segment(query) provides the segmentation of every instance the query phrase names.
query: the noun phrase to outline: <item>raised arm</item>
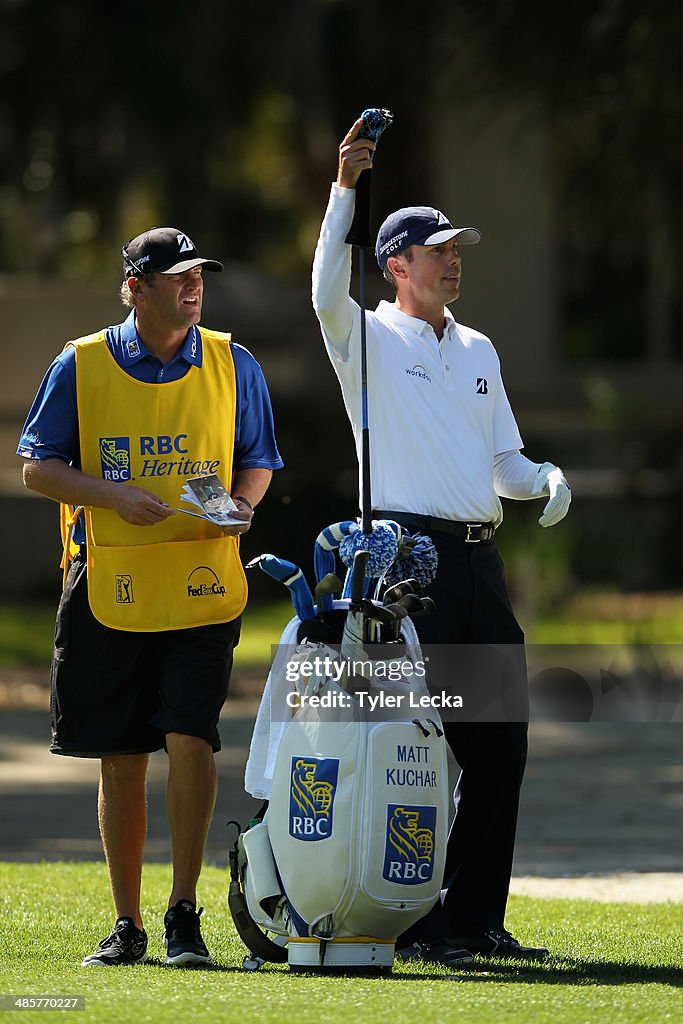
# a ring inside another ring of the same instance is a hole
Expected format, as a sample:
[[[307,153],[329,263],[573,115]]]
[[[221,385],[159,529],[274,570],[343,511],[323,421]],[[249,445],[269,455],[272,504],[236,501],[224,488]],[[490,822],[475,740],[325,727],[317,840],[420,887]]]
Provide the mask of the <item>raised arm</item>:
[[[356,185],[361,172],[372,167],[371,155],[375,147],[371,140],[357,138],[362,121],[359,117],[340,144],[337,179],[332,188],[314,257],[312,280],[312,297],[314,309],[320,322],[325,342],[331,357],[346,363],[349,353],[349,341],[354,325],[359,316],[359,308],[349,295],[351,275],[351,246],[344,243],[353,218]]]

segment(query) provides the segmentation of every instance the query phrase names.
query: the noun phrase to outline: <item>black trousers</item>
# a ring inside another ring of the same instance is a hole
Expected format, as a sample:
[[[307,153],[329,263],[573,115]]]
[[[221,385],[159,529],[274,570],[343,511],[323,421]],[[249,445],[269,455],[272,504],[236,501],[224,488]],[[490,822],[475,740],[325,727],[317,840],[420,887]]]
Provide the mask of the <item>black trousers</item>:
[[[429,914],[400,937],[402,942],[465,936],[503,927],[511,873],[521,785],[527,754],[527,721],[444,722],[445,736],[461,771],[454,795],[455,815],[448,839],[442,899]],[[503,564],[494,541],[470,544],[451,534],[429,529],[439,555],[438,575],[428,592],[437,605],[434,615],[414,620],[423,647],[433,644],[487,644],[524,645],[524,635],[514,616],[505,581]],[[526,687],[523,647],[518,660]]]
[[[103,625],[94,617],[88,601],[85,553],[78,553],[71,564],[58,609],[51,682],[52,754],[98,758],[106,755],[150,752],[164,748],[166,733],[176,732],[205,739],[216,753],[222,748],[217,723],[227,695],[234,649],[239,639],[241,618],[229,622],[153,633],[118,630]]]

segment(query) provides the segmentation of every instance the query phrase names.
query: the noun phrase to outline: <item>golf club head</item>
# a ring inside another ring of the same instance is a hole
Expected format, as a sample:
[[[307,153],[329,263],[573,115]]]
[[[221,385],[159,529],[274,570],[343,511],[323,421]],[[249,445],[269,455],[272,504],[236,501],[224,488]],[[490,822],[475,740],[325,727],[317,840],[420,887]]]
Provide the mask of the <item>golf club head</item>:
[[[333,573],[328,573],[316,584],[314,595],[318,616],[320,617],[326,612],[331,610],[332,606],[331,598],[335,595],[339,595],[342,591],[343,587],[343,583],[337,575]]]
[[[433,614],[436,607],[435,603],[432,598],[420,597],[413,593],[409,593],[399,600],[399,604],[405,608],[408,614],[412,617],[423,615]]]
[[[343,586],[341,579],[335,573],[328,573],[316,584],[315,591],[316,600],[320,595],[333,595],[341,593]]]
[[[362,601],[361,609],[364,615],[369,619],[378,622],[383,625],[392,625],[398,619],[403,619],[408,613],[401,606],[396,604],[387,606],[378,604],[367,598]]]
[[[419,596],[421,592],[421,588],[417,580],[413,578],[409,578],[399,582],[386,589],[383,595],[383,599],[385,603],[391,603],[399,600],[409,594],[413,594]]]
[[[407,616],[407,610],[399,603],[392,603],[385,606],[385,610],[391,612],[394,621],[388,626],[387,630],[390,641],[396,642],[400,639],[402,622]]]
[[[422,613],[422,599],[416,594],[412,592],[409,592],[398,599],[398,604],[405,609],[406,614],[413,615]]]
[[[409,613],[408,609],[404,606],[402,602],[397,602],[384,605],[384,610],[392,615],[394,620],[401,620],[407,617]]]

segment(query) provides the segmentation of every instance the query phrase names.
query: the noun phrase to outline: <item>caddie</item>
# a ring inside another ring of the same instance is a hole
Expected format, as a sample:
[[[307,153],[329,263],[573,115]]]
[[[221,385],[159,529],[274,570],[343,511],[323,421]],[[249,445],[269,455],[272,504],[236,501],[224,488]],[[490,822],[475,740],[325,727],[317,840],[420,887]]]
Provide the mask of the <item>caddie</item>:
[[[57,614],[51,701],[53,754],[101,759],[98,812],[116,919],[112,933],[82,963],[90,967],[135,964],[147,959],[147,938],[140,910],[141,875],[146,828],[146,776],[150,752],[164,748],[168,756],[168,819],[172,842],[173,882],[163,926],[167,965],[211,963],[201,932],[196,890],[216,794],[214,755],[221,747],[217,722],[225,697],[248,590],[239,556],[239,535],[251,527],[253,512],[282,461],[276,445],[270,399],[262,371],[250,353],[225,334],[200,327],[205,271],[222,271],[222,263],[202,257],[186,233],[170,226],[145,231],[123,246],[124,276],[120,297],[131,312],[124,322],[67,344],[49,368],[29,412],[18,446],[25,486],[61,503],[74,535],[65,546],[73,552]],[[181,491],[189,478],[217,475],[233,495],[238,523],[222,527],[193,515],[179,513]]]

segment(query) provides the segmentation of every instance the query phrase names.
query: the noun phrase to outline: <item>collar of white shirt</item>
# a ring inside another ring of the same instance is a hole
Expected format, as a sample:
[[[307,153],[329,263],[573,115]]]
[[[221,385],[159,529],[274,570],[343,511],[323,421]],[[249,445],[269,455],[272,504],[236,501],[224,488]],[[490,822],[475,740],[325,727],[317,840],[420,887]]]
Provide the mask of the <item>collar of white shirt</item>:
[[[410,329],[418,334],[422,334],[431,329],[431,325],[426,321],[409,315],[400,310],[395,303],[382,300],[377,307],[376,313],[381,320],[392,323],[405,329]],[[448,335],[451,331],[457,328],[457,324],[448,307],[444,307],[445,328],[444,336]]]

